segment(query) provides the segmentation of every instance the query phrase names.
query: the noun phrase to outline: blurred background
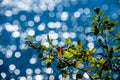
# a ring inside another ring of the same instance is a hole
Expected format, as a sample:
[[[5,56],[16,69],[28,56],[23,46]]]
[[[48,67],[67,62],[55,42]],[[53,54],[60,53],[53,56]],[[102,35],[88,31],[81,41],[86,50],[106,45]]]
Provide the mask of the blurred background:
[[[90,28],[92,20],[88,17],[94,14],[92,10],[96,7],[100,7],[103,10],[105,10],[105,15],[108,15],[112,20],[116,19],[120,22],[120,0],[0,0],[0,80],[49,80],[56,80],[60,79],[61,80],[61,75],[59,75],[59,70],[58,72],[54,72],[52,66],[51,68],[47,68],[44,61],[39,61],[38,55],[36,51],[33,49],[27,47],[24,51],[25,41],[27,40],[29,36],[34,36],[34,40],[37,41],[41,41],[44,46],[45,44],[48,48],[50,44],[46,41],[47,37],[47,34],[49,34],[51,39],[53,39],[52,43],[53,45],[64,46],[64,40],[69,37],[70,37],[76,45],[76,41],[80,39],[84,44],[86,39],[89,42],[87,46],[90,48],[94,47],[94,41],[97,39],[93,36],[88,36],[87,38],[84,34],[90,31]],[[119,77],[118,76],[118,74],[112,74],[113,78]],[[120,29],[120,23],[119,25],[116,29]],[[66,79],[69,80],[69,77]]]

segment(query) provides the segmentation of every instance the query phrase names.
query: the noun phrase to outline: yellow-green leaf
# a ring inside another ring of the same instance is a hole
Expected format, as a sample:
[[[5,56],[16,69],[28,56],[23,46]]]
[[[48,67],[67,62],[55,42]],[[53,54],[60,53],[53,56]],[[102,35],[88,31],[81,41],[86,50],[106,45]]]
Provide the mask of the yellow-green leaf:
[[[65,44],[67,45],[71,44],[71,39],[69,37],[67,40],[66,38]]]
[[[70,58],[74,56],[73,55],[71,52],[65,51],[64,50],[64,55],[62,55],[66,58]]]
[[[75,68],[78,69],[79,67],[79,61],[75,61]]]
[[[96,73],[90,77],[94,78],[92,79],[98,79],[99,77],[100,76]]]
[[[102,11],[99,11],[101,12],[97,15],[100,16],[104,14],[104,13],[103,9]]]
[[[67,50],[75,55],[77,55],[77,50],[75,50],[71,48],[70,48]]]
[[[51,62],[52,60],[48,58],[47,60],[46,58],[46,64],[52,63]]]
[[[102,64],[103,64],[107,61],[103,58],[102,58],[97,61]]]
[[[50,35],[47,35],[47,39],[50,44],[51,44],[51,40],[49,36]]]
[[[103,70],[103,74],[109,74],[109,71],[107,70]]]
[[[120,37],[120,31],[118,31],[116,35],[116,36]]]
[[[32,41],[33,40],[33,36],[29,36],[29,41]]]

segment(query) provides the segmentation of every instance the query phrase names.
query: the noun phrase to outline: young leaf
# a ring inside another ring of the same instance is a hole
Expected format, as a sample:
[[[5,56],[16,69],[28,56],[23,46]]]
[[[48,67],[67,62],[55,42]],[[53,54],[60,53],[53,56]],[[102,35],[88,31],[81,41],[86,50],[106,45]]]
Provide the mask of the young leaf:
[[[49,59],[46,59],[47,68],[48,67],[50,67],[52,60],[48,58]]]
[[[65,44],[67,45],[71,44],[71,39],[69,37],[67,40],[66,38]]]
[[[101,12],[97,15],[100,16],[104,14],[104,13],[103,9],[102,11],[99,11]]]
[[[33,40],[33,36],[29,36],[29,41],[32,41]]]
[[[96,73],[90,77],[94,78],[92,79],[99,79],[99,75]]]
[[[63,56],[68,59],[69,58],[73,57],[73,54],[71,52],[65,51],[64,50],[64,55]]]

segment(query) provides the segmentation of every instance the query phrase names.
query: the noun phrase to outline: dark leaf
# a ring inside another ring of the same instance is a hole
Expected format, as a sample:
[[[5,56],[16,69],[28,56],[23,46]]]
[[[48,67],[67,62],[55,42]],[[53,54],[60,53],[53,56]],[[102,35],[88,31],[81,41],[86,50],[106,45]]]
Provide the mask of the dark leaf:
[[[78,79],[82,79],[83,75],[78,73],[77,75],[76,73],[76,78]]]
[[[99,14],[100,10],[100,8],[96,7],[94,10],[95,13],[98,14]]]
[[[116,42],[120,41],[120,38],[116,38],[111,41]]]

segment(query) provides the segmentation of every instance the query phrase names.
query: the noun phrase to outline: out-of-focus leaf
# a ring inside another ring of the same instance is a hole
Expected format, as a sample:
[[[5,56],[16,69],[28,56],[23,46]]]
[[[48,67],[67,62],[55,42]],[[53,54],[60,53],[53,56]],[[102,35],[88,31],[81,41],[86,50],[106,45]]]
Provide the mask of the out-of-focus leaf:
[[[39,53],[38,57],[40,58],[40,59],[44,57],[43,54],[44,53]]]
[[[52,43],[51,39],[50,39],[49,35],[47,35],[47,39],[50,44]]]
[[[68,75],[66,71],[62,71],[62,75],[65,79]]]
[[[95,9],[94,7],[94,12],[97,14],[99,14],[100,10],[100,8],[96,7]]]
[[[107,61],[103,58],[102,58],[97,61],[102,64],[103,64]]]
[[[118,21],[116,20],[111,20],[113,21],[109,21],[108,26],[114,27],[112,26],[118,25]]]
[[[82,79],[83,75],[78,73],[77,75],[76,73],[76,78],[78,79]]]
[[[105,80],[112,80],[112,77],[111,76],[107,76],[106,75]]]
[[[114,45],[113,51],[116,52],[120,51],[120,44],[119,44],[115,46]]]
[[[69,37],[67,40],[66,38],[65,44],[67,45],[71,44],[71,39]]]
[[[33,40],[33,36],[29,36],[29,41],[32,41]]]
[[[63,54],[63,50],[62,47],[58,47],[57,50],[57,54],[58,58],[62,58]]]
[[[108,49],[108,45],[103,45],[103,48],[106,53]]]
[[[86,35],[87,36],[93,33],[94,32],[90,32],[86,33]],[[92,31],[94,31],[93,29]],[[92,28],[91,27],[91,29],[92,29]]]
[[[91,51],[90,49],[90,53],[93,54],[96,48],[95,46]]]
[[[85,49],[86,56],[87,55],[91,55],[91,51],[89,49]]]
[[[99,33],[99,29],[96,27],[95,26],[94,35],[98,35]]]
[[[66,63],[61,61],[57,63],[56,66],[57,68],[61,70],[65,70],[66,68]]]
[[[74,65],[76,69],[78,69],[80,64],[79,61],[75,61]]]
[[[102,74],[106,75],[104,74],[109,74],[109,70],[104,70],[103,69]]]
[[[47,59],[46,60],[47,67],[50,67],[52,60],[49,58]]]
[[[64,55],[63,56],[68,59],[69,58],[73,57],[73,54],[71,52],[65,51],[64,50]]]
[[[100,16],[104,14],[104,13],[103,9],[102,11],[99,11],[101,12],[97,15]]]
[[[111,41],[116,42],[120,41],[120,38],[116,38]]]
[[[120,31],[118,31],[116,35],[118,37],[120,37]]]
[[[67,50],[75,55],[77,55],[77,50],[75,50],[71,48],[70,48]]]
[[[114,30],[114,28],[112,27],[108,27],[108,32],[113,32]]]
[[[90,77],[94,78],[92,79],[99,79],[99,75],[96,73]]]
[[[69,66],[73,66],[73,61],[71,60],[69,60],[68,63]]]
[[[93,57],[89,62],[91,66],[95,66],[97,62]]]
[[[79,39],[77,43],[78,47],[78,48],[82,49],[82,43]]]
[[[106,62],[104,63],[102,68],[104,69],[102,70],[109,70],[109,65],[108,61],[104,61]]]
[[[25,46],[21,49],[24,50],[25,50],[28,45],[29,44],[25,44]]]
[[[109,17],[107,16],[106,15],[103,19],[104,23],[107,24],[108,24],[109,20]]]
[[[109,58],[112,59],[114,51],[113,52],[113,48],[110,49]]]
[[[46,51],[47,50],[46,46],[42,45],[41,48],[41,49]]]

